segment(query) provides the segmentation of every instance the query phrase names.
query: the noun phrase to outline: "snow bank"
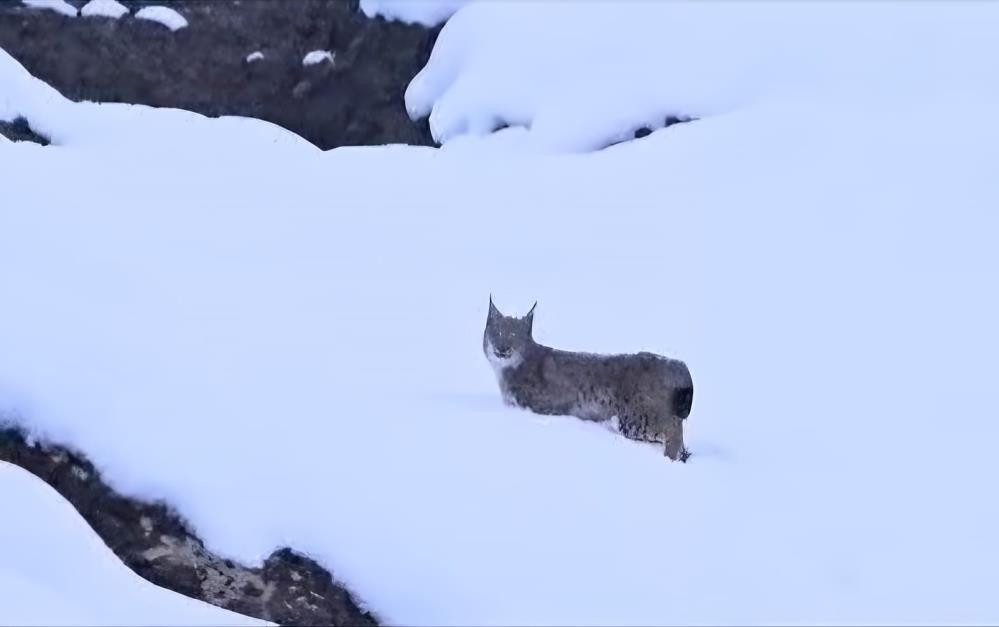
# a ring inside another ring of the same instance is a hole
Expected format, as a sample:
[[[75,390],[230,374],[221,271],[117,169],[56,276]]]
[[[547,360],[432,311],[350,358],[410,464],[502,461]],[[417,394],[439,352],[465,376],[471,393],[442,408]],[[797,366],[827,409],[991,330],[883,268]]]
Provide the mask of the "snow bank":
[[[0,492],[4,500],[4,514],[0,518],[0,581],[3,601],[0,605],[0,625],[125,625],[129,624],[186,625],[263,625],[267,623],[223,610],[158,587],[140,578],[119,561],[68,502],[40,480],[16,466],[0,461]]]
[[[97,16],[118,19],[129,13],[129,9],[116,0],[91,0],[81,8],[80,14],[85,17]]]
[[[76,17],[78,13],[77,8],[64,0],[22,0],[23,4],[31,8],[52,10],[68,17]]]
[[[382,16],[389,19],[394,19],[410,23],[421,24],[427,26],[435,26],[444,22],[461,7],[472,0],[360,0],[360,9],[369,17]]]
[[[0,48],[0,120],[9,121],[23,115],[34,131],[48,137],[54,144],[86,149],[109,148],[116,150],[189,150],[192,145],[200,146],[196,152],[205,160],[216,160],[219,150],[228,154],[232,151],[255,153],[263,151],[317,151],[313,145],[297,135],[274,124],[260,120],[231,116],[214,119],[183,110],[116,103],[73,103],[47,84],[31,76],[15,59]]]
[[[324,62],[328,62],[332,64],[334,61],[334,54],[327,50],[314,50],[305,55],[302,62],[304,66],[308,66],[318,64]]]
[[[139,19],[144,19],[156,22],[168,27],[172,32],[188,26],[188,21],[179,13],[175,10],[164,6],[146,6],[136,12],[135,17]]]
[[[956,86],[993,99],[991,58],[994,34],[999,26],[999,5],[970,3],[909,5],[892,2],[849,3],[635,2],[481,2],[465,7],[444,26],[427,66],[412,81],[405,98],[412,117],[429,116],[433,136],[442,143],[464,133],[483,134],[505,124],[531,127],[531,140],[546,151],[586,151],[627,138],[640,126],[661,127],[666,116],[681,114],[694,117],[717,115],[770,101],[790,98],[817,103],[817,113],[844,99],[859,107],[887,101],[903,107]],[[947,63],[958,56],[962,65]]]

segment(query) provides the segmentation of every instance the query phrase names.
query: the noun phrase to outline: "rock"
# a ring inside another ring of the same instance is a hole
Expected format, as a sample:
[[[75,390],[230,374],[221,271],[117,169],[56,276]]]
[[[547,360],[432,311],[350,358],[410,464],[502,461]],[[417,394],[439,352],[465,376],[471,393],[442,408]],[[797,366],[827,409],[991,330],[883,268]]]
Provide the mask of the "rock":
[[[210,552],[182,518],[168,504],[147,502],[118,495],[103,481],[99,472],[83,455],[66,447],[31,440],[16,426],[0,425],[0,460],[19,465],[44,480],[70,502],[119,558],[137,574],[157,585],[235,612],[281,624],[308,625],[378,625],[377,619],[358,605],[349,592],[315,561],[288,548],[281,548],[268,557],[261,568],[252,568],[220,557]]]
[[[44,146],[50,143],[48,138],[34,132],[30,127],[27,120],[21,116],[9,122],[0,121],[0,135],[4,136],[13,141],[28,141],[37,143]]]
[[[358,9],[357,0],[297,0],[288,3],[269,0],[178,0],[168,3],[188,21],[188,27],[173,31],[151,21],[135,19],[137,9],[162,2],[121,0],[132,12],[116,20],[91,17],[70,18],[51,11],[30,10],[17,2],[0,1],[0,46],[24,65],[27,70],[74,100],[111,101],[181,108],[211,116],[236,115],[260,118],[283,126],[324,149],[340,146],[394,143],[433,145],[426,121],[413,122],[403,105],[406,86],[427,61],[439,29],[369,18]],[[314,50],[329,51],[335,62],[304,66],[302,60]],[[248,64],[247,56],[261,50],[265,57]],[[309,89],[297,89],[306,81]]]

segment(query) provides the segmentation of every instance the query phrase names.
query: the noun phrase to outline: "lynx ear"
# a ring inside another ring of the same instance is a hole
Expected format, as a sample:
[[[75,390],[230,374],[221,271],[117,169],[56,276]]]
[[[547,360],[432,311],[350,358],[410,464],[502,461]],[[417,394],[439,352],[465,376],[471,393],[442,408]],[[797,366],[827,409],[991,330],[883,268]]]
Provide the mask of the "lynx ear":
[[[533,321],[534,311],[537,305],[536,301],[524,318],[526,321],[528,326],[528,330],[531,331],[533,330]]]
[[[491,319],[501,317],[502,315],[493,303],[492,298],[490,293],[489,302],[489,307],[488,318]]]

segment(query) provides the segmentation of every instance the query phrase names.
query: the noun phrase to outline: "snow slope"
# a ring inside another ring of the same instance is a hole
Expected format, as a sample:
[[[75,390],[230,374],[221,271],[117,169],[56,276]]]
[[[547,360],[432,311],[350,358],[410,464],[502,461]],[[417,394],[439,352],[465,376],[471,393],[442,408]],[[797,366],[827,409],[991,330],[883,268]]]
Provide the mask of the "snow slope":
[[[4,556],[0,564],[0,624],[9,625],[129,625],[263,625],[267,623],[232,613],[160,588],[138,577],[118,560],[68,502],[40,480],[16,466],[0,461],[0,489],[4,502],[4,514],[0,519],[0,552]]]
[[[994,290],[999,125],[993,84],[979,82],[976,36],[996,12],[979,4],[978,20],[958,6],[950,16],[968,32],[964,43],[937,48],[933,67],[965,69],[902,74],[922,49],[896,49],[895,88],[871,91],[870,77],[833,72],[799,90],[794,75],[769,74],[782,88],[717,102],[678,82],[677,99],[628,97],[639,109],[680,110],[703,96],[702,119],[592,154],[549,154],[590,145],[612,128],[572,119],[546,137],[536,102],[518,104],[532,127],[451,141],[445,149],[390,147],[321,152],[288,141],[281,151],[250,140],[225,150],[226,122],[199,120],[207,138],[174,141],[178,111],[67,106],[46,121],[62,135],[61,145],[0,144],[0,172],[21,186],[0,212],[0,285],[8,305],[0,309],[0,408],[16,408],[38,431],[86,450],[118,489],[174,502],[213,549],[253,562],[283,543],[313,554],[389,622],[407,624],[600,624],[911,623],[996,622],[999,611],[992,589],[999,507],[988,495],[999,465],[992,453],[998,405],[991,391],[999,309]],[[506,313],[523,312],[537,298],[537,340],[566,349],[612,352],[651,350],[684,358],[696,380],[687,465],[666,463],[660,450],[570,418],[541,418],[503,406],[480,344],[489,292]],[[492,75],[450,43],[479,34],[469,6],[447,23],[424,80],[452,66],[456,83],[479,82],[484,101],[458,106],[441,119],[480,119],[493,108],[491,82],[511,74],[499,64]],[[714,95],[730,88],[694,50]],[[119,121],[145,133],[145,142],[133,142],[114,131]],[[33,93],[7,105],[32,118]],[[689,25],[710,33],[720,9]],[[109,129],[107,142],[91,141],[90,123]],[[898,45],[917,41],[914,32],[889,35]],[[248,135],[272,128],[244,120]],[[543,101],[566,83],[533,92]]]
[[[838,102],[860,108],[888,100],[908,105],[933,95],[949,110],[961,104],[946,99],[970,95],[995,99],[994,36],[999,8],[974,3],[822,2],[620,2],[477,2],[463,8],[443,27],[429,62],[408,88],[405,100],[413,118],[429,115],[432,135],[442,143],[464,133],[482,134],[504,125],[530,126],[532,144],[545,151],[587,151],[630,137],[637,127],[659,127],[668,115],[704,117],[788,99],[817,105],[816,115],[836,109]]]

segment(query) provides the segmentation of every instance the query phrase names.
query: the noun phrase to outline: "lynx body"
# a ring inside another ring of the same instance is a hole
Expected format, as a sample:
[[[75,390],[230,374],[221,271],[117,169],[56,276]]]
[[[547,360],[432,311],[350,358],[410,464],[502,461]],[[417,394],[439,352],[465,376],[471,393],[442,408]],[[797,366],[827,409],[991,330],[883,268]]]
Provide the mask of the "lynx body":
[[[617,417],[620,434],[634,440],[663,443],[666,456],[673,460],[686,461],[688,454],[683,442],[683,423],[691,409],[693,393],[692,379],[684,362],[645,352],[627,355],[602,355],[562,351],[535,343],[532,333],[534,307],[524,318],[507,317],[500,313],[491,300],[483,341],[484,354],[495,370],[503,398],[506,403],[548,415],[571,415],[585,420],[607,421]]]

